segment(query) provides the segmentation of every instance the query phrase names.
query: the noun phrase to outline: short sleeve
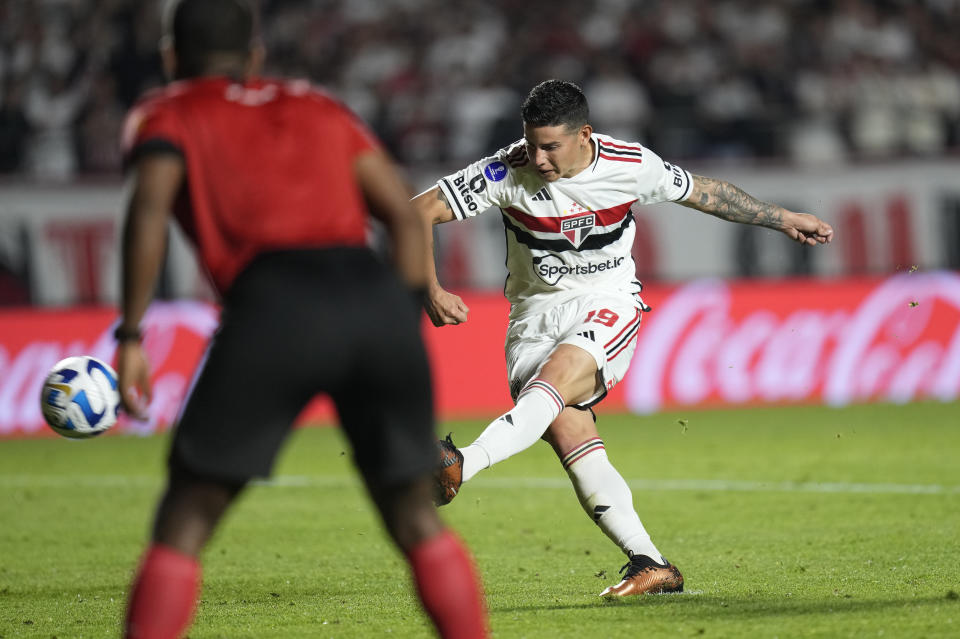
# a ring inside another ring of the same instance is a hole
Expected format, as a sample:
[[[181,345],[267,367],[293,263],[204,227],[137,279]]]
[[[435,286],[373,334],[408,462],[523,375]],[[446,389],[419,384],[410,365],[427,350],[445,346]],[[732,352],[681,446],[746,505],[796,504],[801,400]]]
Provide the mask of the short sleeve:
[[[504,149],[496,155],[476,162],[457,172],[442,178],[436,184],[447,199],[457,219],[462,220],[479,214],[492,207],[502,207],[511,205],[511,194],[516,183],[516,179],[508,150]]]
[[[122,132],[121,147],[125,169],[131,166],[138,158],[147,153],[158,152],[170,152],[183,155],[184,143],[184,134],[182,125],[172,109],[159,102],[147,102],[135,106],[128,114]]]
[[[346,136],[347,152],[352,158],[367,152],[380,150],[382,145],[375,135],[360,118],[345,106],[338,104],[339,113]]]
[[[678,166],[662,160],[657,154],[644,147],[642,154],[643,162],[639,164],[638,188],[637,197],[640,204],[653,204],[661,202],[675,202],[685,200],[690,194],[692,190],[692,178],[690,173]]]

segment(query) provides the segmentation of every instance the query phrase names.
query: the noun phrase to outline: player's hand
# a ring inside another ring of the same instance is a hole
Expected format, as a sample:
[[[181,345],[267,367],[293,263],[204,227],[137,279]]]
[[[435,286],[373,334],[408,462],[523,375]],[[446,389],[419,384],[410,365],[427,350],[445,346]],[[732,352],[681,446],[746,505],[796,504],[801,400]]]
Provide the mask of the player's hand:
[[[117,353],[117,367],[118,383],[123,410],[133,417],[139,419],[147,419],[147,407],[150,403],[151,395],[149,376],[149,365],[141,344],[136,341],[127,341],[118,344]]]
[[[813,245],[832,242],[834,232],[831,226],[813,215],[805,213],[790,213],[790,216],[784,219],[785,225],[781,230],[792,239],[801,244]]]
[[[425,309],[433,324],[438,327],[450,324],[459,324],[467,321],[469,309],[459,296],[448,292],[438,285],[430,287],[426,296]]]

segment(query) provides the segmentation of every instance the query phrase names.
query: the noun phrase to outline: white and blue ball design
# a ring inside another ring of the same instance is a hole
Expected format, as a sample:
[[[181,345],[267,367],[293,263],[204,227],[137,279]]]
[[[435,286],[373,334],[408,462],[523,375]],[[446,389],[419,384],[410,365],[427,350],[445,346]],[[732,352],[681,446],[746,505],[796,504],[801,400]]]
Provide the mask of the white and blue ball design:
[[[80,439],[96,436],[111,428],[116,422],[120,405],[116,372],[101,360],[87,356],[77,356],[64,359],[53,366],[44,383],[41,394],[41,410],[46,421],[53,430],[62,436]]]

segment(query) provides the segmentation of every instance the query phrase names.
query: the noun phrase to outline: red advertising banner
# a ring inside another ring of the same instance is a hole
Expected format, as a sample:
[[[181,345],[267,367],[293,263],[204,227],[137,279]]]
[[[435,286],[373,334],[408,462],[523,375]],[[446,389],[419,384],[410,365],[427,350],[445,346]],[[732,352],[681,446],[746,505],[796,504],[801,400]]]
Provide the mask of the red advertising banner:
[[[624,382],[628,407],[635,412],[652,412],[665,407],[721,405],[768,402],[822,402],[834,405],[877,400],[903,402],[921,398],[956,399],[960,393],[960,275],[948,272],[905,273],[885,279],[803,280],[798,279],[730,284],[723,281],[699,281],[650,297],[655,309],[640,334],[630,376]]]
[[[906,273],[885,279],[743,281],[701,280],[680,286],[649,286],[643,298],[655,309],[644,316],[630,373],[604,400],[601,410],[645,413],[669,408],[769,403],[822,402],[836,405],[877,400],[901,402],[925,398],[954,400],[960,397],[960,275],[951,272]],[[66,356],[88,354],[112,362],[115,349],[111,334],[117,315],[113,309],[51,310],[0,311],[0,437],[53,434],[43,425],[39,402],[40,387],[49,367]],[[465,325],[435,328],[424,322],[424,333],[432,361],[439,418],[497,416],[510,406],[503,353],[508,305],[499,295],[463,295],[471,313]],[[145,346],[152,365],[154,395],[147,423],[123,419],[116,430],[147,433],[166,428],[175,420],[217,320],[217,308],[198,302],[154,303],[145,319]],[[330,405],[320,400],[307,408],[300,421],[332,420]]]
[[[115,309],[87,309],[79,310],[28,310],[0,312],[0,437],[53,434],[45,425],[40,412],[40,389],[49,369],[61,359],[76,355],[91,355],[110,363],[115,361],[115,344],[112,333],[117,317]],[[152,304],[145,318],[145,347],[151,363],[153,399],[150,406],[150,419],[146,423],[131,420],[122,415],[117,431],[149,433],[166,427],[175,420],[194,373],[217,322],[217,310],[210,305],[192,302],[173,302]]]

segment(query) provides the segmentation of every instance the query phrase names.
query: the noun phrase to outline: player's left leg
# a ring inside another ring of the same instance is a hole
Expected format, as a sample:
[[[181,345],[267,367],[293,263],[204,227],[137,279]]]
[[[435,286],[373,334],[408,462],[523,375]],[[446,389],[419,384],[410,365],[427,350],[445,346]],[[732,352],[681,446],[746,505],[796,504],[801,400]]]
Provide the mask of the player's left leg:
[[[642,554],[660,561],[661,555],[651,540],[634,508],[631,490],[624,479],[611,463],[590,412],[569,407],[557,418],[544,435],[544,439],[551,444],[569,476],[582,506],[586,513],[616,545],[627,555]]]
[[[433,481],[430,475],[422,475],[410,481],[383,483],[377,474],[368,470],[364,474],[372,498],[381,514],[386,528],[407,559],[423,607],[436,626],[441,637],[445,639],[479,639],[487,636],[487,618],[478,575],[466,548],[457,536],[442,523],[432,503]]]
[[[591,412],[568,406],[549,427],[543,438],[553,447],[568,474],[581,504],[586,513],[600,528],[630,559],[627,576],[621,583],[604,591],[604,595],[622,595],[682,590],[682,575],[664,559],[650,538],[634,508],[632,493],[626,482],[609,460],[603,442],[600,438]]]

